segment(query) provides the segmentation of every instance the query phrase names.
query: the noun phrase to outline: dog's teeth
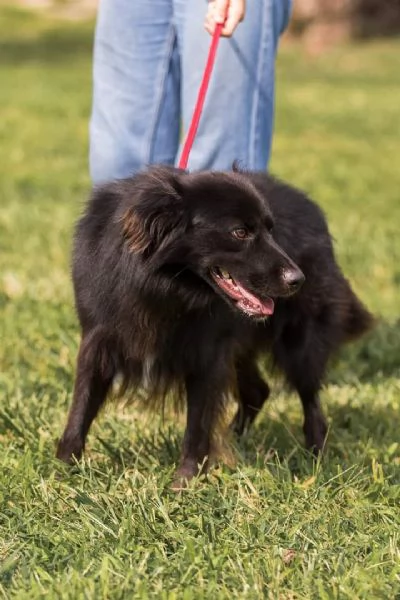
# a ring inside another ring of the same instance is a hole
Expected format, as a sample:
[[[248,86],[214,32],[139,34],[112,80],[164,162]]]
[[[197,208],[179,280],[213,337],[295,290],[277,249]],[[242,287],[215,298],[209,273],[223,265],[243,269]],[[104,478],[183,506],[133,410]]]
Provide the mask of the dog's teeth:
[[[222,275],[223,279],[229,279],[231,278],[230,273],[223,269],[220,269],[221,277]]]

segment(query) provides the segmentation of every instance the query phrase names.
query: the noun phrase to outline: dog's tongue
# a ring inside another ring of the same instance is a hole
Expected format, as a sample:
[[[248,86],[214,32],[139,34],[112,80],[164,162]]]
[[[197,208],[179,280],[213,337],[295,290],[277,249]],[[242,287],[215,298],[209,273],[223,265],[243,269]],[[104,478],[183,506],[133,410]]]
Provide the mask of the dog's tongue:
[[[223,277],[218,275],[214,275],[214,280],[221,289],[233,299],[237,302],[237,307],[247,314],[254,316],[268,316],[273,314],[274,310],[274,302],[270,297],[263,301],[262,301],[251,293],[238,282],[231,277]]]
[[[272,315],[274,311],[274,304],[273,299],[269,298],[265,301],[260,300],[243,287],[236,280],[237,291],[241,293],[237,295],[238,299],[238,305],[243,311],[249,312],[253,314],[266,315]]]

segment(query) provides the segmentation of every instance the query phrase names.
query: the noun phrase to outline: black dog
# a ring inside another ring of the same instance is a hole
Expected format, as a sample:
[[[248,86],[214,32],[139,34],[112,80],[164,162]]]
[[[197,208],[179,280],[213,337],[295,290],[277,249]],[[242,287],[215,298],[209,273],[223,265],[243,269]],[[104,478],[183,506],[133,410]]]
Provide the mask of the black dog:
[[[270,392],[257,367],[257,358],[267,350],[300,396],[304,411],[304,430],[307,447],[318,453],[323,447],[327,429],[317,396],[329,357],[344,342],[367,331],[373,319],[354,294],[335,261],[327,225],[321,210],[300,192],[264,174],[206,172],[192,174],[165,166],[95,189],[86,212],[77,226],[73,266],[76,303],[82,329],[73,404],[56,456],[67,462],[81,456],[89,427],[106,398],[116,373],[122,373],[126,387],[144,386],[150,398],[163,398],[170,392],[187,399],[187,423],[177,480],[188,479],[206,467],[213,434],[229,391],[236,395],[240,406],[233,425],[239,435],[255,418]]]

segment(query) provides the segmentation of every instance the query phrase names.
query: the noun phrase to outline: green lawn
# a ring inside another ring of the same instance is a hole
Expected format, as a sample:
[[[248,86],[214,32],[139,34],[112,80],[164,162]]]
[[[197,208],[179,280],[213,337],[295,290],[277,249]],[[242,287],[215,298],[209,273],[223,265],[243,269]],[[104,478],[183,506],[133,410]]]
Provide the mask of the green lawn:
[[[0,593],[3,598],[99,599],[118,598],[267,598],[283,600],[400,598],[400,290],[400,170],[399,166],[400,40],[338,48],[323,57],[308,59],[297,48],[283,50],[278,65],[277,127],[272,165],[273,172],[311,192],[327,212],[342,267],[365,302],[381,319],[375,331],[356,345],[346,348],[331,369],[322,397],[331,425],[328,454],[316,467],[302,449],[300,402],[287,395],[279,382],[252,435],[237,445],[237,467],[215,469],[208,483],[198,482],[181,497],[168,491],[182,436],[182,421],[144,418],[136,407],[110,406],[92,429],[85,461],[72,473],[57,479],[53,453],[70,401],[78,340],[69,273],[69,258],[72,228],[90,186],[87,171],[87,130],[90,105],[92,24],[63,24],[2,7],[0,11]]]

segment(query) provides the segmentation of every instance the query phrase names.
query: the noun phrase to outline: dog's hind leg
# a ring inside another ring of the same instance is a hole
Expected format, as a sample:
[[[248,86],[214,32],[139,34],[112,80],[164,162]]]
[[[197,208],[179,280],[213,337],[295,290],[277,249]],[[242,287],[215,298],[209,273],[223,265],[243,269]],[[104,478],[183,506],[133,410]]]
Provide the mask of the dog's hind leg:
[[[323,451],[325,444],[327,433],[327,424],[320,403],[319,395],[317,390],[312,388],[308,389],[307,386],[298,385],[296,386],[303,406],[304,418],[303,430],[305,438],[306,448],[313,452],[316,456]]]
[[[70,410],[66,427],[58,446],[56,456],[61,460],[68,463],[72,463],[74,458],[79,459],[83,451],[87,434],[91,424],[105,400],[115,374],[115,368],[111,357],[109,353],[103,331],[98,328],[83,336],[80,346],[77,363],[77,372],[74,389],[73,403]]]
[[[298,393],[302,403],[304,415],[303,429],[305,437],[306,447],[316,455],[323,450],[327,433],[327,424],[320,404],[319,393],[326,367],[331,351],[331,345],[328,341],[330,331],[324,331],[323,327],[313,321],[307,323],[303,321],[300,327],[286,327],[278,341],[273,345],[273,353],[276,363],[283,371],[288,381]]]
[[[238,409],[231,426],[234,432],[238,435],[242,435],[245,430],[250,427],[257,416],[268,397],[270,392],[269,387],[260,374],[255,359],[251,358],[244,358],[238,361],[236,366],[237,378],[237,389],[239,397],[239,404]]]

